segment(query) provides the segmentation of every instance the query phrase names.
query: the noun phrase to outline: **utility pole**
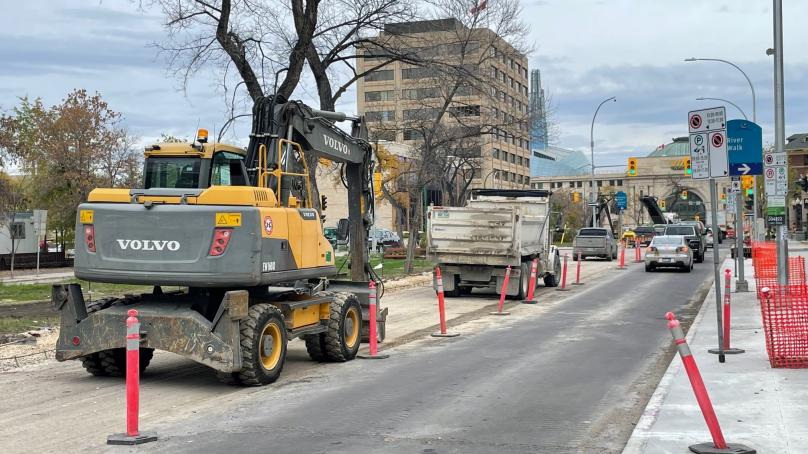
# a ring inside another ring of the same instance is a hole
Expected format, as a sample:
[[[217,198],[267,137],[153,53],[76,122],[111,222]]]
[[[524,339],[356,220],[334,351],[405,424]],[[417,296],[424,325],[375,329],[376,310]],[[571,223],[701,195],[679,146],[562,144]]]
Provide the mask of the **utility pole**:
[[[773,13],[774,47],[769,54],[773,53],[774,57],[775,133],[775,153],[785,153],[784,147],[785,143],[784,118],[784,87],[783,64],[783,42],[782,19],[782,0],[773,0]],[[785,212],[783,225],[778,225],[776,237],[777,251],[778,279],[779,284],[784,286],[788,284],[788,241],[786,236],[789,219],[787,208]],[[786,158],[786,175],[788,175],[788,162]]]
[[[591,166],[591,189],[590,200],[592,211],[592,227],[598,227],[597,216],[597,188],[595,182],[594,146],[594,126],[595,120],[600,109],[604,104],[610,101],[616,102],[616,97],[611,97],[602,101],[597,108],[593,116],[590,132]]]

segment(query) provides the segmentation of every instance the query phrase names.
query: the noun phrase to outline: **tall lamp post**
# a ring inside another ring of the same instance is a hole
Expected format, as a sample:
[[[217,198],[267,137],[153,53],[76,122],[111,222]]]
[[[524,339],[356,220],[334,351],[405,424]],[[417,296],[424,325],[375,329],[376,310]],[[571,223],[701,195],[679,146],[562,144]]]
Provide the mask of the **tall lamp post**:
[[[712,61],[724,63],[730,65],[739,71],[745,78],[750,88],[752,96],[752,112],[753,122],[757,124],[756,117],[756,95],[755,90],[750,78],[748,76],[739,66],[727,60],[711,58],[698,58],[692,57],[684,60],[687,62],[704,61]],[[758,236],[757,228],[758,210],[758,203],[757,184],[758,180],[757,176],[754,176],[753,199],[753,236],[756,240]],[[742,196],[738,198],[742,201]]]
[[[602,101],[598,106],[593,116],[590,131],[590,140],[591,162],[592,167],[591,170],[591,177],[590,200],[592,211],[592,226],[597,228],[597,222],[596,197],[597,191],[595,183],[594,147],[594,137],[593,133],[595,120],[600,109],[604,104],[610,101],[616,102],[616,97],[613,96]]]

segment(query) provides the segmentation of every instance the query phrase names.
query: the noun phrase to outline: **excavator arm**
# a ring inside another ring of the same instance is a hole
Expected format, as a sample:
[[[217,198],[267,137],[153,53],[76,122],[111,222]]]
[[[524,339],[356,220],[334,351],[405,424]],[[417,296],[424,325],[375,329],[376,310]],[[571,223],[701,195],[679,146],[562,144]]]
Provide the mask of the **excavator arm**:
[[[657,202],[657,198],[652,196],[644,196],[640,198],[641,202],[645,207],[648,212],[650,217],[654,224],[667,224],[668,222],[666,219]]]
[[[348,211],[350,246],[350,255],[355,265],[360,257],[364,266],[351,266],[351,277],[352,281],[366,281],[371,273],[368,254],[365,244],[373,221],[374,194],[372,188],[373,162],[372,148],[367,139],[367,130],[363,117],[352,117],[342,113],[314,109],[299,101],[288,101],[277,95],[258,99],[253,108],[253,122],[245,162],[252,185],[276,189],[276,197],[280,204],[286,204],[292,194],[303,200],[309,200],[311,191],[308,185],[299,184],[304,180],[308,182],[308,170],[304,155],[309,155],[330,160],[344,165],[348,194]],[[350,121],[349,133],[338,127],[336,122]]]

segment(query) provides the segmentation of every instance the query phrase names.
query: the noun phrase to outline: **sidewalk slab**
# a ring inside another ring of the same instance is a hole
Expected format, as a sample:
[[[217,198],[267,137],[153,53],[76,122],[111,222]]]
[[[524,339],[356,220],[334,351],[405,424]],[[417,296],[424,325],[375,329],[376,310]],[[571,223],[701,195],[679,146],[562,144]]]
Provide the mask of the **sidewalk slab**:
[[[17,276],[13,278],[8,277],[0,278],[0,284],[5,285],[15,285],[39,283],[46,283],[59,282],[68,279],[74,278],[74,274],[73,270],[68,272],[54,272],[56,273],[41,272],[39,276],[32,274],[28,274]]]
[[[710,396],[727,443],[740,443],[757,450],[758,454],[808,454],[808,369],[771,369],[767,356],[759,303],[756,296],[751,260],[745,260],[745,269],[750,292],[734,293],[735,281],[733,277],[731,346],[744,349],[746,353],[738,355],[727,355],[725,364],[719,363],[717,356],[706,351],[717,346],[717,327],[714,286],[707,296],[699,314],[690,329],[687,338]],[[680,358],[677,354],[657,387],[624,450],[623,454],[648,454],[687,453],[689,445],[711,441],[710,435],[697,403]],[[733,261],[728,258],[720,269],[734,269]],[[665,322],[660,322],[660,329],[667,329]]]

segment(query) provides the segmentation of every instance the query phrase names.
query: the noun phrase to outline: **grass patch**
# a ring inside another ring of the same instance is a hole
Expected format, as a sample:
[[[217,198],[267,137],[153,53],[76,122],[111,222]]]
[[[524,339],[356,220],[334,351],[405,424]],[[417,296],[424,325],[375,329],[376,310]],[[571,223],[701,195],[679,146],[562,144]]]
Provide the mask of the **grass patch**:
[[[14,334],[24,332],[33,329],[48,326],[56,326],[60,323],[58,317],[46,317],[0,317],[0,334]]]
[[[382,268],[375,270],[378,275],[384,279],[392,279],[405,276],[404,269],[405,259],[385,259],[380,255],[371,255],[371,267],[375,267],[382,263]],[[426,271],[430,271],[433,267],[433,262],[429,259],[419,259],[417,258],[413,260],[413,273],[421,273]],[[336,266],[342,276],[349,274],[349,264],[344,264],[348,259],[347,255],[335,258]]]
[[[42,301],[49,300],[51,296],[52,283],[45,284],[36,284],[0,285],[0,304],[12,304],[36,301]],[[108,296],[117,296],[126,293],[138,293],[151,292],[152,286],[100,283],[91,283],[74,279],[63,281],[62,283],[79,283],[84,291],[86,296],[90,291],[93,299]]]

